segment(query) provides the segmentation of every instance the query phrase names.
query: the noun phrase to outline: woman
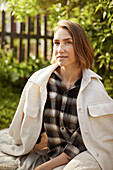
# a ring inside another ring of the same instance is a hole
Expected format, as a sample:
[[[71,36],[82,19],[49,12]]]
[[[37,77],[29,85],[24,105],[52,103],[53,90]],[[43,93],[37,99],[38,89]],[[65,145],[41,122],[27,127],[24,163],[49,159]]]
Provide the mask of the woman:
[[[35,170],[61,170],[59,169],[68,170],[74,170],[72,169],[81,170],[83,169],[88,170],[113,170],[113,125],[113,101],[107,94],[100,80],[102,78],[89,69],[91,66],[93,59],[93,51],[89,41],[84,31],[79,24],[66,20],[61,20],[55,30],[53,44],[54,42],[53,59],[54,64],[38,71],[31,76],[23,91],[18,108],[10,127],[9,132],[13,139],[13,145],[8,145],[2,148],[3,151],[18,158],[20,164],[18,169],[31,170],[35,168]]]

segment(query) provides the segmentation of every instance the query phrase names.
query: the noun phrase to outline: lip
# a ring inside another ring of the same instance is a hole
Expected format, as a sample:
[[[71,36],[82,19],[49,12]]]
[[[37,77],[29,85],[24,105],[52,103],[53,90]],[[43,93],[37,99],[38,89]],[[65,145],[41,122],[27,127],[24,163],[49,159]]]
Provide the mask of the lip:
[[[57,56],[58,59],[63,59],[67,58],[67,56]]]

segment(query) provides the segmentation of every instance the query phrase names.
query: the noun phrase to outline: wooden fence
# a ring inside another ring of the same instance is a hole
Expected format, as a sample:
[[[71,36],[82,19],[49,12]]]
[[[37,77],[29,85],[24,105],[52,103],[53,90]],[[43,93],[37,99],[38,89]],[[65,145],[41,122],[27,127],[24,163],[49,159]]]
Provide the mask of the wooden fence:
[[[8,48],[14,48],[15,45],[14,44],[15,39],[18,39],[18,41],[15,53],[14,53],[19,61],[25,60],[29,60],[28,59],[30,55],[31,47],[32,46],[30,41],[33,40],[35,40],[33,53],[34,52],[35,53],[34,55],[38,58],[40,54],[39,49],[41,39],[43,42],[43,47],[42,47],[44,59],[47,59],[49,52],[49,57],[51,57],[52,53],[53,42],[52,44],[53,37],[53,32],[51,31],[47,31],[47,17],[45,16],[43,16],[43,27],[42,29],[41,20],[42,16],[41,18],[38,14],[33,20],[33,18],[27,17],[25,23],[19,23],[19,33],[17,32],[16,27],[17,27],[15,19],[13,15],[10,15],[10,32],[6,31],[6,14],[3,10],[1,16],[1,21],[0,40],[0,48],[2,48],[3,49],[6,43],[6,37],[9,37],[10,41],[9,45],[10,47]],[[24,47],[23,46],[23,40],[25,40]],[[42,30],[43,28],[43,35],[41,35]],[[48,46],[48,42],[49,40],[49,44]],[[49,32],[49,36],[48,34]]]

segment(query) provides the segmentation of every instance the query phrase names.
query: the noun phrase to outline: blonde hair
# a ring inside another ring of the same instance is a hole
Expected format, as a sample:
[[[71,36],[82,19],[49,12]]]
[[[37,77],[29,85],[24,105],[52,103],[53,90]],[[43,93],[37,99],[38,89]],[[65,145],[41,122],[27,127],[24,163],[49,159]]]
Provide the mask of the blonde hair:
[[[90,68],[92,64],[93,60],[93,49],[89,40],[85,32],[81,26],[77,23],[72,21],[66,20],[62,20],[58,22],[58,26],[55,28],[54,33],[55,34],[58,29],[61,28],[67,29],[71,36],[72,36],[74,49],[75,51],[75,55],[77,58],[80,66],[82,70]],[[52,59],[52,63],[55,63],[55,56],[53,55]]]

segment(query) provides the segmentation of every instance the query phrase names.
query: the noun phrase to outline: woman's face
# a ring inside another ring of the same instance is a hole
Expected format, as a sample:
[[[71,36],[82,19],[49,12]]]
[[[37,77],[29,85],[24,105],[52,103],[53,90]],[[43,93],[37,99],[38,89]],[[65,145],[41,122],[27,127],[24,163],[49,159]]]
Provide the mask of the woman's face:
[[[71,36],[67,29],[63,28],[59,28],[55,33],[53,42],[54,44],[54,48],[53,52],[55,57],[56,62],[61,66],[67,67],[72,66],[70,67],[75,66],[76,66],[77,62],[77,58],[76,58],[74,49],[72,37]]]

